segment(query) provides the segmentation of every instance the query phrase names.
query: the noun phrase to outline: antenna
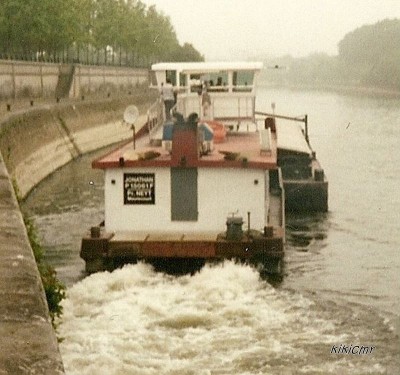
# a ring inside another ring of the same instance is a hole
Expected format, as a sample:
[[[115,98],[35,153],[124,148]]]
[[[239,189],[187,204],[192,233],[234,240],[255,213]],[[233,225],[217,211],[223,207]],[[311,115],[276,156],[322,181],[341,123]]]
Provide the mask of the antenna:
[[[123,116],[124,122],[128,124],[129,125],[133,125],[139,116],[139,112],[138,108],[134,105],[129,105],[125,110]]]

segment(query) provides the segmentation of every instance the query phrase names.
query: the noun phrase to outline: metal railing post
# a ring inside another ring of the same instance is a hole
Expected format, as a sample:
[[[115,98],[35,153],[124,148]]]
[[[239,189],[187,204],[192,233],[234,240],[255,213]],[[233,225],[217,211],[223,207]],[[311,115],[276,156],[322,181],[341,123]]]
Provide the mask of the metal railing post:
[[[304,118],[305,128],[305,138],[307,142],[308,143],[309,143],[308,128],[308,115],[306,114]]]

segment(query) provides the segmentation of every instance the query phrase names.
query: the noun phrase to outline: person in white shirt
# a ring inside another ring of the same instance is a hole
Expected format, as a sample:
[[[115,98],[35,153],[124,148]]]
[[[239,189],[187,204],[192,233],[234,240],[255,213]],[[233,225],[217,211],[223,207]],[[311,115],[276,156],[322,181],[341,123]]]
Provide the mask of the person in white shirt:
[[[167,79],[165,84],[162,84],[161,89],[161,96],[162,96],[165,108],[165,112],[166,118],[168,121],[171,117],[171,110],[175,103],[174,92],[170,79]]]
[[[202,103],[202,107],[203,113],[202,115],[203,119],[210,120],[211,118],[210,116],[211,98],[207,91],[207,83],[204,83],[202,89],[202,100],[201,98]]]

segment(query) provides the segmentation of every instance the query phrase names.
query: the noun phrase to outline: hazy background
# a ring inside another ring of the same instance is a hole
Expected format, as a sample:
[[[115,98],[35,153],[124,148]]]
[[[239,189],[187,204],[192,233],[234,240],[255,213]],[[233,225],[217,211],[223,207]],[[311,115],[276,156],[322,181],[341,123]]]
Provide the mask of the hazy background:
[[[317,52],[323,52],[333,55],[337,54],[337,43],[349,32],[365,24],[372,24],[387,18],[400,18],[400,0],[236,0],[142,0],[147,6],[155,5],[158,10],[170,17],[180,43],[191,43],[207,60],[258,59],[289,54],[295,57],[305,56]]]

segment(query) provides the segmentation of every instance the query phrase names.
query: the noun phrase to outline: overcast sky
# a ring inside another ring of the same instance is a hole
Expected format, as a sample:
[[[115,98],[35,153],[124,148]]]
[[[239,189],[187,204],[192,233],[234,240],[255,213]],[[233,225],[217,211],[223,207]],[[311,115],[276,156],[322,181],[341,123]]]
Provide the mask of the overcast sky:
[[[347,33],[362,25],[375,23],[386,18],[400,18],[400,0],[141,0],[147,5],[156,5],[157,10],[170,17],[181,45],[186,42],[193,44],[209,61],[215,60],[250,59],[288,54],[297,57],[316,52],[325,52],[331,55],[337,54],[337,44]]]

